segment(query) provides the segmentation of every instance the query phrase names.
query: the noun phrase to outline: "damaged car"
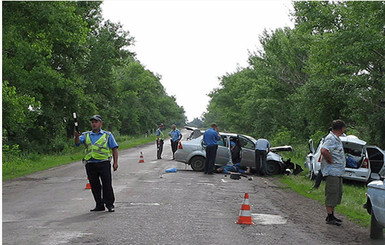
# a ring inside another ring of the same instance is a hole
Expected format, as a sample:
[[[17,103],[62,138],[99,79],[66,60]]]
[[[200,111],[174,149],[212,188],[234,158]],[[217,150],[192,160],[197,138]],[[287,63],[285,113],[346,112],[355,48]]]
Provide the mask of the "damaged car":
[[[192,131],[188,137],[187,136],[187,140],[189,140],[197,138],[202,135],[205,131],[199,129],[195,127],[187,126],[185,126],[185,129]]]
[[[255,168],[255,150],[256,140],[252,137],[245,135],[229,133],[220,133],[221,138],[218,142],[218,147],[215,165],[218,167],[226,165],[236,164],[232,162],[231,149],[231,142],[236,142],[240,148],[240,161],[241,167],[248,167]],[[204,169],[206,157],[205,147],[203,143],[203,135],[198,136],[187,141],[179,141],[178,149],[175,155],[176,160],[191,165],[191,168],[195,171],[203,171]],[[267,155],[267,174],[270,175],[282,174],[289,168],[293,169],[298,166],[297,172],[299,172],[300,165],[295,165],[288,160],[284,161],[282,157],[278,152],[283,151],[293,151],[292,146],[285,146],[281,147],[273,147]]]
[[[366,142],[353,135],[341,136],[340,137],[345,152],[346,160],[345,172],[343,176],[344,179],[348,179],[356,181],[367,182],[373,179],[370,177],[380,172],[385,171],[384,158],[385,160],[385,152],[376,146],[368,146]],[[311,179],[315,179],[321,168],[321,164],[322,160],[321,149],[324,143],[325,138],[322,138],[316,150],[315,150],[312,138],[309,141],[309,147],[310,153],[306,156],[305,167],[309,169],[309,174]]]

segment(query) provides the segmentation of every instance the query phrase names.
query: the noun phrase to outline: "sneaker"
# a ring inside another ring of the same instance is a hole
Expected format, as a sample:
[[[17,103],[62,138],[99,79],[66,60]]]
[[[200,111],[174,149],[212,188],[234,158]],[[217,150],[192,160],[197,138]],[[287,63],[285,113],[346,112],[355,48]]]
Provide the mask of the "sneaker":
[[[342,222],[344,221],[340,219],[338,218],[337,218],[333,215],[334,220],[336,220],[338,222]]]
[[[339,226],[341,226],[341,224],[337,222],[334,218],[331,218],[327,217],[326,220],[326,224],[334,225]]]
[[[333,214],[332,219],[333,219],[337,222],[341,222],[340,223],[344,221],[338,218],[336,218]],[[330,216],[326,217],[325,221],[328,221],[329,217]]]
[[[106,206],[108,210],[108,212],[114,212],[115,210],[114,209],[114,205],[109,205],[107,206],[106,204]]]
[[[90,210],[91,212],[104,211],[105,209],[105,207],[103,206],[96,206],[95,208]]]

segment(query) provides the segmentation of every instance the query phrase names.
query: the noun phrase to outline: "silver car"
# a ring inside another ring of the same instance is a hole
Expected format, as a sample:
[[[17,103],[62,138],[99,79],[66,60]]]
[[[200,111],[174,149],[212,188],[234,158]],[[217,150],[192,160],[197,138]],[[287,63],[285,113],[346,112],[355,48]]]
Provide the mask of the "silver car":
[[[376,180],[369,183],[367,193],[366,192],[367,198],[367,202],[364,206],[367,210],[371,216],[370,237],[373,239],[383,239],[383,229],[385,226],[385,186],[383,180]],[[381,173],[385,176],[385,171]]]
[[[385,166],[384,162],[385,156],[385,152],[376,146],[368,146],[366,142],[353,135],[349,135],[340,137],[347,159],[346,163],[345,172],[342,178],[364,182],[370,182],[372,174],[378,175],[379,171],[385,171]],[[321,163],[322,159],[321,154],[321,149],[324,143],[324,138],[322,138],[316,150],[315,150],[312,139],[309,142],[310,153],[306,156],[305,167],[309,169],[311,179],[315,178],[321,168]]]
[[[215,165],[218,166],[222,166],[230,164],[234,164],[232,161],[230,143],[232,141],[238,141],[241,148],[241,167],[255,167],[255,149],[256,139],[246,135],[227,133],[220,133],[221,138],[218,142],[218,147]],[[191,165],[192,169],[196,171],[203,171],[205,166],[206,154],[203,142],[203,134],[198,137],[187,141],[180,141],[179,144],[178,149],[175,155],[176,160]],[[282,156],[281,156],[273,151],[291,151],[293,150],[291,146],[286,146],[278,148],[271,148],[271,150],[267,156],[267,174],[271,175],[280,174],[286,169]]]

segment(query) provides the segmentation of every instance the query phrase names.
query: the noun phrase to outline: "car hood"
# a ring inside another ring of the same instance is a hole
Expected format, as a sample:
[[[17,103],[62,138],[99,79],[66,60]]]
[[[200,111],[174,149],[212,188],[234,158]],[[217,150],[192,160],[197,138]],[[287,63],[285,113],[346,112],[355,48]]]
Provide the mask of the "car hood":
[[[293,152],[294,150],[292,146],[285,145],[287,146],[282,146],[272,147],[271,146],[270,151],[275,152],[284,152],[286,151]]]
[[[385,188],[384,181],[380,180],[377,180],[373,181],[368,184],[368,188],[370,188],[381,189],[385,191]]]

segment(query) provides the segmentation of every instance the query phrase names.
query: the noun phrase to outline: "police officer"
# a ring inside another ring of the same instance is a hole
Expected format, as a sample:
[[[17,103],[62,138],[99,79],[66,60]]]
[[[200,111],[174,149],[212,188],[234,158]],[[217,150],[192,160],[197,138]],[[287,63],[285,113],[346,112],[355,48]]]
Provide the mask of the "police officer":
[[[206,174],[212,175],[213,174],[216,158],[217,151],[218,147],[218,141],[222,138],[219,134],[219,129],[217,125],[218,124],[212,123],[210,129],[206,130],[203,136],[203,142],[206,146],[206,158],[204,172]]]
[[[172,129],[169,133],[171,143],[171,147],[173,155],[173,160],[175,160],[175,153],[177,150],[179,141],[181,140],[182,136],[182,135],[178,129],[177,129],[175,124],[172,125]]]
[[[256,143],[255,153],[255,157],[256,169],[257,174],[266,175],[267,175],[267,163],[266,165],[267,154],[270,150],[270,144],[268,140],[266,139],[260,138],[262,139],[258,139]]]
[[[113,159],[113,168],[115,172],[118,168],[118,145],[112,133],[101,129],[103,123],[101,115],[95,115],[90,118],[92,131],[82,133],[75,132],[75,143],[78,147],[82,144],[86,146],[85,152],[86,154],[83,160],[85,164],[86,172],[91,186],[91,190],[96,204],[95,208],[89,211],[104,211],[106,206],[109,212],[114,212],[114,203],[115,199],[112,186],[111,167],[111,155]]]
[[[164,140],[165,136],[163,131],[164,131],[165,128],[163,123],[161,123],[156,131],[156,135],[157,137],[156,141],[157,147],[157,159],[161,159],[161,157],[163,149]]]

